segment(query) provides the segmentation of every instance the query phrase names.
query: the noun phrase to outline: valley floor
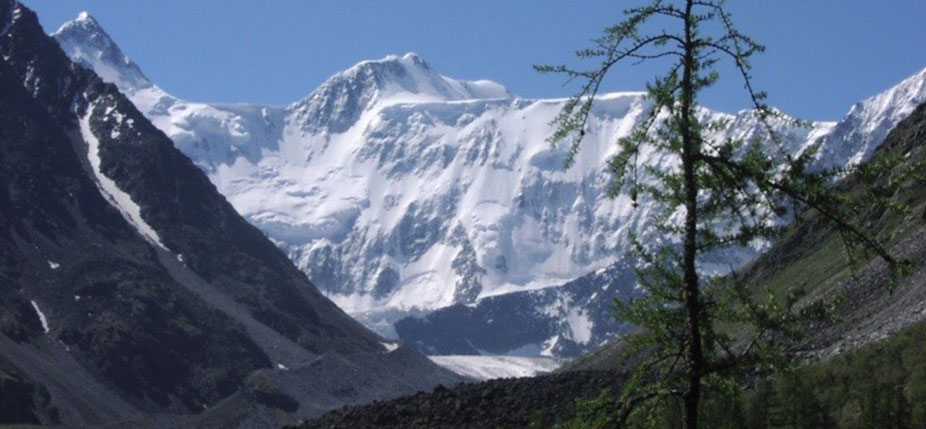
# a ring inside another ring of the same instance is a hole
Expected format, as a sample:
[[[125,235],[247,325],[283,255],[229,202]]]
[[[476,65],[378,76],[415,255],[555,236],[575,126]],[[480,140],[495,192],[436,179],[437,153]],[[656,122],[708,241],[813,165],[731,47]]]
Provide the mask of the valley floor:
[[[735,419],[749,428],[791,427],[798,428],[834,427],[903,428],[925,427],[926,418],[926,322],[920,322],[886,340],[870,344],[860,349],[767,381],[733,399],[725,398],[723,402],[734,406],[719,406],[716,400],[706,402],[705,418],[715,423],[711,427],[728,427]],[[430,393],[421,392],[389,401],[345,407],[292,428],[421,427],[546,427],[575,417],[577,401],[597,397],[604,389],[619,389],[619,378],[614,371],[572,371],[534,377],[499,379],[447,388],[440,386]]]

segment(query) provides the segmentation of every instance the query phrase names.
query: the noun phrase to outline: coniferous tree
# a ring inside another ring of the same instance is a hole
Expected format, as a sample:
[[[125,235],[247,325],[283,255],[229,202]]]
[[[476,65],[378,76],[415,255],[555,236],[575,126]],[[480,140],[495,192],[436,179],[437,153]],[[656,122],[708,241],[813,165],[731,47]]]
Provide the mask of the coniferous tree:
[[[748,399],[747,413],[748,425],[749,429],[764,429],[770,427],[770,422],[772,411],[776,405],[775,397],[775,393],[770,383],[766,382],[758,385],[755,391]]]
[[[904,389],[905,393],[909,396],[910,410],[910,419],[912,427],[926,427],[926,365],[921,365],[920,367],[913,369],[912,374]]]
[[[815,147],[798,154],[786,153],[771,121],[801,125],[765,105],[765,94],[753,89],[750,58],[765,48],[736,29],[723,0],[652,0],[645,6],[625,10],[625,20],[606,29],[594,47],[577,52],[581,58],[599,61],[588,71],[562,66],[536,66],[541,73],[560,73],[583,84],[580,92],[569,100],[554,121],[557,128],[550,138],[551,144],[568,143],[566,166],[570,166],[580,148],[591,109],[604,77],[619,65],[656,60],[671,61],[666,73],[647,84],[651,109],[647,118],[628,136],[618,140],[619,152],[608,162],[614,179],[608,195],[628,194],[636,206],[638,200],[657,204],[661,213],[652,228],[673,241],[665,246],[648,247],[631,236],[642,295],[628,302],[616,302],[618,318],[640,327],[639,333],[626,337],[629,352],[642,356],[607,418],[597,418],[603,425],[624,424],[637,410],[653,411],[654,405],[680,404],[685,428],[697,428],[703,391],[724,391],[746,367],[780,367],[787,364],[786,340],[800,336],[805,319],[827,315],[827,302],[795,308],[803,293],[796,288],[783,297],[746,289],[736,276],[706,277],[699,272],[699,258],[706,254],[775,237],[793,214],[809,210],[832,223],[843,239],[851,263],[857,263],[873,255],[887,262],[893,284],[902,268],[877,237],[870,235],[853,219],[862,203],[830,190],[834,179],[852,174],[865,180],[876,175],[877,165],[814,170]],[[741,78],[755,116],[765,130],[749,141],[713,138],[729,125],[723,121],[706,121],[698,113],[698,94],[718,80],[717,65],[728,59]],[[637,163],[642,152],[655,152],[674,162],[669,168]],[[864,205],[890,205],[884,193],[875,192],[864,196]]]

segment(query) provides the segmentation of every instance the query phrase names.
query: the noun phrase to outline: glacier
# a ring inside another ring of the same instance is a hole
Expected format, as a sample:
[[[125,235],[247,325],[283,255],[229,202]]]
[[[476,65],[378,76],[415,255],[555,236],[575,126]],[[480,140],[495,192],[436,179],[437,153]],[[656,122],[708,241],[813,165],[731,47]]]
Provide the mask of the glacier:
[[[530,377],[549,373],[556,369],[562,363],[555,359],[540,357],[494,356],[454,355],[446,356],[428,356],[432,361],[457,373],[479,381],[501,378],[511,378]]]
[[[640,91],[598,95],[583,146],[572,169],[562,169],[566,152],[547,143],[552,121],[567,99],[526,99],[511,93],[500,84],[486,80],[469,81],[447,78],[414,53],[363,61],[329,78],[311,94],[286,106],[199,103],[176,98],[150,81],[87,13],[55,31],[53,37],[73,60],[93,69],[127,95],[140,110],[207,174],[214,185],[244,217],[268,235],[329,298],[368,326],[388,337],[396,338],[395,321],[411,316],[422,318],[435,310],[453,307],[475,309],[515,293],[538,305],[531,314],[563,320],[534,339],[512,340],[509,349],[531,345],[549,355],[573,355],[598,345],[608,334],[600,331],[602,309],[589,307],[598,297],[592,290],[567,295],[560,286],[613,268],[628,248],[628,231],[654,243],[663,238],[645,235],[655,206],[645,201],[635,209],[628,197],[606,198],[611,179],[605,161],[617,151],[616,140],[628,134],[648,114],[651,104]],[[857,103],[842,120],[794,127],[781,120],[774,124],[792,154],[819,143],[818,167],[863,162],[898,121],[926,99],[925,69],[883,93]],[[763,131],[752,110],[730,114],[702,109],[702,117],[731,121],[721,137],[748,138]],[[710,272],[723,272],[754,259],[769,243],[759,243],[713,256],[706,266]],[[650,165],[671,162],[649,153],[640,160]],[[634,284],[623,284],[625,294]]]

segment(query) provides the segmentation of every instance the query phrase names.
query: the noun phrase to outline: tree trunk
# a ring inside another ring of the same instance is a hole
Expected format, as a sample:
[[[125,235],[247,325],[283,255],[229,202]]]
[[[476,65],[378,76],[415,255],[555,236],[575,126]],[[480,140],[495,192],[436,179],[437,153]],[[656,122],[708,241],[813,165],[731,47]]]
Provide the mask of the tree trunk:
[[[686,349],[688,365],[687,371],[688,385],[683,397],[684,403],[684,421],[686,429],[695,429],[698,425],[698,412],[701,394],[701,375],[703,368],[703,356],[700,323],[699,281],[696,269],[697,235],[697,197],[698,191],[695,176],[695,166],[700,144],[692,123],[694,98],[695,48],[693,40],[692,15],[693,0],[688,0],[686,4],[684,25],[685,29],[684,61],[682,83],[680,130],[682,137],[682,159],[685,193],[684,254],[683,259],[684,281],[684,304],[687,315]]]

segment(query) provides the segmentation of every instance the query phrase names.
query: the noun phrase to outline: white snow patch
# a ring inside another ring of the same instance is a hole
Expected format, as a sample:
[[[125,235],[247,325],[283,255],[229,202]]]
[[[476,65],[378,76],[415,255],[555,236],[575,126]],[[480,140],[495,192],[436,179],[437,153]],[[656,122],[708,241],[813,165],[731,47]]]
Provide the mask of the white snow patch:
[[[445,355],[441,356],[428,356],[432,361],[441,366],[458,374],[480,380],[485,380],[499,378],[528,377],[551,372],[561,365],[561,361],[556,359],[539,357],[488,356],[464,355]]]
[[[80,121],[80,129],[83,139],[88,145],[88,158],[98,182],[98,187],[103,195],[123,216],[140,234],[150,242],[166,250],[166,246],[164,246],[155,230],[145,222],[141,215],[140,207],[133,201],[130,195],[119,188],[117,184],[103,173],[101,169],[100,146],[99,140],[93,133],[90,126],[90,118],[93,109],[92,105],[87,108],[87,113]]]
[[[381,342],[381,343],[388,354],[398,349],[400,345],[396,342]]]
[[[591,340],[593,323],[585,312],[579,308],[573,308],[568,312],[567,319],[572,338],[577,344],[586,344]]]
[[[40,309],[38,305],[34,299],[30,301],[35,310],[41,322],[44,332],[47,334],[50,330],[46,316]]]
[[[47,262],[51,270],[57,270],[60,266],[60,264],[50,260],[47,261]]]
[[[76,301],[80,301],[82,297],[79,295],[74,295],[74,300]]]
[[[286,370],[290,369],[281,363],[277,363],[277,368],[284,371],[288,371]]]
[[[18,20],[21,15],[21,8],[18,4],[14,3],[14,7],[12,9],[10,13],[9,19],[4,19],[4,24],[0,32],[0,37],[5,37],[8,33],[13,24]],[[4,59],[10,58],[4,54]]]
[[[551,357],[554,355],[554,351],[556,346],[560,340],[560,335],[555,335],[543,343],[542,346],[541,356]]]

